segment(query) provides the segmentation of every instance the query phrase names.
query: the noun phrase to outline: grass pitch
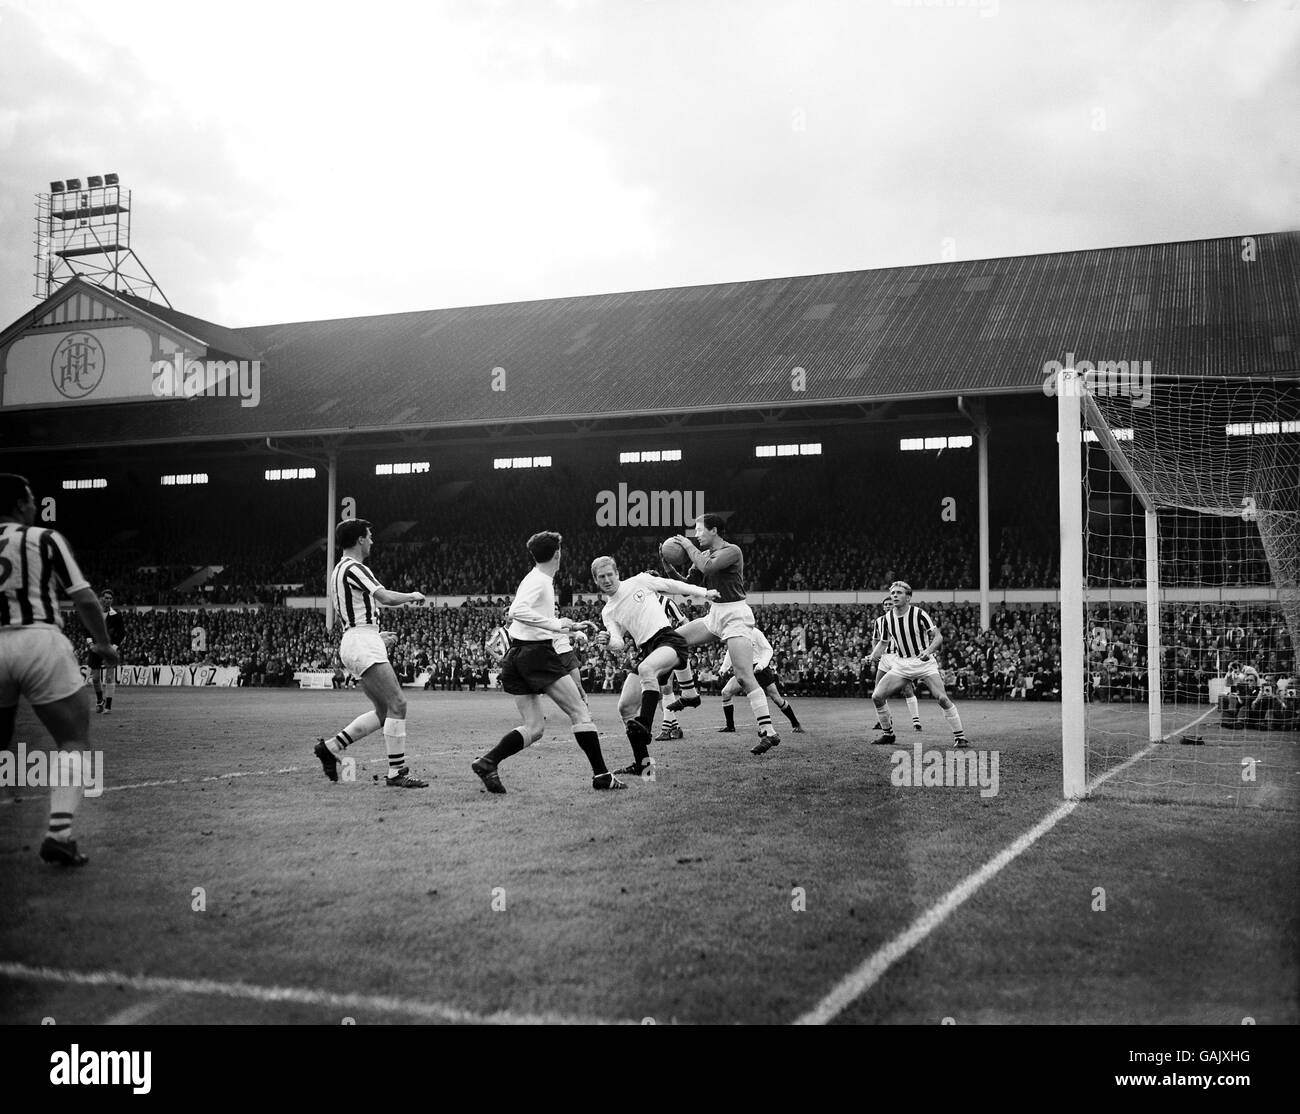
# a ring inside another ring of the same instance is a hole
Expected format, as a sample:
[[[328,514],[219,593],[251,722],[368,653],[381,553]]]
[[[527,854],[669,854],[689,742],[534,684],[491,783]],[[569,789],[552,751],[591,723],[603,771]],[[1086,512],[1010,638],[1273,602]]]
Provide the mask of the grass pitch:
[[[83,802],[74,830],[91,863],[80,871],[47,867],[35,855],[47,822],[47,790],[0,789],[0,1023],[274,1023],[539,1021],[779,1024],[801,1017],[945,895],[1061,805],[1059,705],[966,703],[961,710],[974,747],[999,752],[999,788],[893,785],[891,749],[871,744],[872,706],[863,700],[796,700],[807,735],[790,734],[768,756],[751,757],[752,727],[741,704],[736,735],[721,734],[717,700],[685,715],[686,739],[655,745],[655,781],[634,780],[626,793],[599,793],[561,715],[552,708],[545,740],[502,765],[507,796],[487,795],[468,765],[517,721],[504,694],[410,692],[408,759],[431,788],[395,791],[375,782],[386,764],[380,734],[356,744],[357,781],[329,784],[311,753],[314,737],[339,729],[367,706],[360,692],[121,688],[113,715],[93,718],[92,748],[104,752],[107,792]],[[837,1023],[1224,1023],[1297,1023],[1300,814],[1296,809],[1130,803],[1102,798],[1085,802],[981,886],[833,1017]],[[610,696],[591,698],[611,767],[630,760]],[[924,749],[947,750],[951,736],[933,701],[922,702]],[[34,716],[22,708],[15,742],[44,744]]]

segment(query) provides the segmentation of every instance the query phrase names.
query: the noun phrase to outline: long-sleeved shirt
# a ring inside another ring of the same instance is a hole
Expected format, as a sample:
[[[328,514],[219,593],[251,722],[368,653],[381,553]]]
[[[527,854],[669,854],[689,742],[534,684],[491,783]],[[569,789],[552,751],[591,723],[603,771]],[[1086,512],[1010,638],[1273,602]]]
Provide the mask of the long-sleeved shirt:
[[[509,638],[520,641],[552,641],[556,633],[566,629],[557,617],[553,578],[535,567],[520,583],[508,611],[511,621],[508,631]]]
[[[704,598],[706,589],[679,581],[668,580],[641,572],[623,580],[614,594],[609,597],[602,611],[602,620],[611,637],[611,647],[616,651],[624,642],[624,634],[628,634],[639,647],[662,629],[675,626],[656,593],[690,596]]]

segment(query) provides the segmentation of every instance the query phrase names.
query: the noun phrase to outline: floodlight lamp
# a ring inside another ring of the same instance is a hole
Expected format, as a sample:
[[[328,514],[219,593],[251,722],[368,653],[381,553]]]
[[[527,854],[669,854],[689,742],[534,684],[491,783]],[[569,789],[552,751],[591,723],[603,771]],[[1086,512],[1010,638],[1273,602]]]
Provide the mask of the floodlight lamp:
[[[103,184],[103,177],[98,175],[88,176],[87,183],[87,187],[92,189],[97,188],[102,188]]]
[[[115,186],[119,184],[119,177],[117,173],[106,173],[104,176],[104,181],[107,186]]]
[[[72,192],[79,191],[81,188],[81,180],[77,178],[67,179],[66,185],[67,191]]]
[[[62,193],[64,190],[64,183],[61,181],[52,181],[50,184],[50,189],[51,193]]]

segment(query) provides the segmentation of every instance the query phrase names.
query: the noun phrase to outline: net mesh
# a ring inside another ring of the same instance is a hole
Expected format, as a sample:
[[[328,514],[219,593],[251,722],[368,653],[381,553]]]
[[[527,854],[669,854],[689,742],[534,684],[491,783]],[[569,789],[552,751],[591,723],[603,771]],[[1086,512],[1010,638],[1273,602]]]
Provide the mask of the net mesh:
[[[1144,392],[1094,390],[1084,401],[1086,528],[1087,773],[1090,780],[1110,771],[1096,792],[1148,800],[1293,809],[1300,807],[1300,693],[1296,687],[1295,635],[1300,629],[1300,382],[1294,379],[1198,379],[1149,382]],[[1155,508],[1158,542],[1159,701],[1148,679],[1146,508]],[[1149,715],[1154,703],[1161,713],[1158,726]]]

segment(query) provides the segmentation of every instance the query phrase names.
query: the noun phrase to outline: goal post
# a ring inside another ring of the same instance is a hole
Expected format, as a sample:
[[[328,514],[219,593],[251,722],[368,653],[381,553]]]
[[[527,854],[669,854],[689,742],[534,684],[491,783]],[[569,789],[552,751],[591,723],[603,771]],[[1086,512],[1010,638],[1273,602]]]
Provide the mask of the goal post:
[[[1296,636],[1300,628],[1300,377],[1113,377],[1109,380],[1085,366],[1060,370],[1056,383],[1060,476],[1062,725],[1063,788],[1067,799],[1099,792],[1146,800],[1300,808],[1300,688],[1296,676]]]

